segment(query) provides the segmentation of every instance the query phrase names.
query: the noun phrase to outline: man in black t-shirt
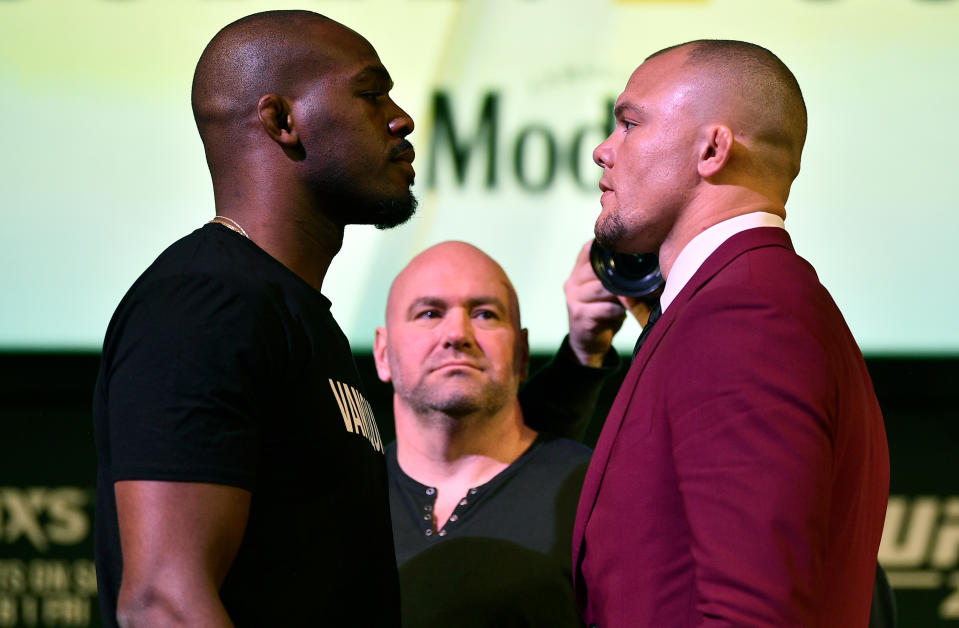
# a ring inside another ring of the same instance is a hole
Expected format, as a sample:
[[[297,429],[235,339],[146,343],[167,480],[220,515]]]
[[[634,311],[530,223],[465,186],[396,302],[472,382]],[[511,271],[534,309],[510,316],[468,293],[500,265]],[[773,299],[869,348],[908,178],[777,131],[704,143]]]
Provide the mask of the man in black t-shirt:
[[[200,57],[193,82],[192,105],[212,176],[217,217],[167,249],[139,278],[121,302],[107,330],[94,404],[98,459],[96,554],[101,614],[106,625],[285,626],[334,625],[391,627],[399,624],[399,592],[390,527],[383,448],[348,346],[320,289],[331,260],[341,246],[345,224],[395,226],[412,215],[413,148],[406,140],[414,121],[388,96],[393,83],[369,42],[343,25],[308,11],[273,11],[246,17],[220,30]]]
[[[393,529],[400,576],[404,627],[579,626],[570,579],[572,524],[590,449],[547,432],[552,429],[573,434],[584,426],[579,419],[589,417],[601,381],[617,362],[610,341],[624,319],[624,308],[597,281],[583,252],[566,287],[571,329],[551,367],[536,376],[536,390],[527,390],[521,406],[517,391],[526,374],[528,347],[515,292],[500,266],[476,247],[460,242],[445,242],[417,255],[392,283],[385,327],[378,328],[374,349],[379,378],[393,383],[397,442],[387,447]]]

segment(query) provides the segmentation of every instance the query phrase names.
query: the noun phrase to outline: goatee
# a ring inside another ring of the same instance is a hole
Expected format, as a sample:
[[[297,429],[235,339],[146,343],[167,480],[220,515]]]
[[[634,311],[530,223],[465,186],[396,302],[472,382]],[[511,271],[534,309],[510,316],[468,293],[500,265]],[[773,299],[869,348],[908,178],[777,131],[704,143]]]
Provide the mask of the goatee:
[[[413,194],[412,191],[408,191],[404,198],[384,200],[376,203],[372,210],[371,218],[370,222],[378,229],[383,230],[392,228],[405,223],[413,216],[418,205],[418,201]]]
[[[594,228],[594,233],[596,241],[604,248],[611,251],[621,252],[618,247],[626,236],[627,230],[625,225],[617,214],[612,214],[604,217],[602,215],[598,218]]]

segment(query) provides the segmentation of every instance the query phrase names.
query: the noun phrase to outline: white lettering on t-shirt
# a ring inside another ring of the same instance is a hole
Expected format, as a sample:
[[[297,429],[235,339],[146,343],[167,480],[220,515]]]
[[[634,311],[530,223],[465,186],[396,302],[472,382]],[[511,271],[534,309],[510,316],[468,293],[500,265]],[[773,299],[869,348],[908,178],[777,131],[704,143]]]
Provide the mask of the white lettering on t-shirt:
[[[353,433],[358,433],[367,436],[367,433],[363,426],[359,416],[359,412],[354,394],[357,394],[354,388],[344,384],[343,387],[343,393],[347,401],[350,413],[350,418],[353,424]]]
[[[366,437],[376,451],[383,452],[383,447],[371,406],[362,394],[350,385],[329,379],[331,388],[344,422],[345,428],[348,432],[358,434]]]
[[[353,426],[343,399],[342,392],[338,388],[342,385],[338,382],[334,382],[332,379],[328,379],[337,404],[341,412],[344,422],[346,430],[353,433]]]
[[[368,432],[375,449],[382,451],[382,443],[379,436],[372,408],[366,399],[360,395],[359,400],[362,406],[363,415],[369,428]]]

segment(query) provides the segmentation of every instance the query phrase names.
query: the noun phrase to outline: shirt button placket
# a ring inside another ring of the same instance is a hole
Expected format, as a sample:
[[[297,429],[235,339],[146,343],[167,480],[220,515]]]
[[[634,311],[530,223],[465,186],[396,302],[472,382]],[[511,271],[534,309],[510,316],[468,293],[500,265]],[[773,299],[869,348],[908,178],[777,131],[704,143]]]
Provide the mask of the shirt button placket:
[[[429,526],[424,531],[425,536],[430,537],[434,535],[433,524],[433,517],[432,512],[433,506],[430,504],[426,504],[422,507],[426,514],[424,514],[423,519],[424,521],[429,522]],[[435,496],[436,491],[436,487],[427,487],[425,490],[425,494],[429,497]],[[444,531],[440,531],[440,536],[444,535]]]

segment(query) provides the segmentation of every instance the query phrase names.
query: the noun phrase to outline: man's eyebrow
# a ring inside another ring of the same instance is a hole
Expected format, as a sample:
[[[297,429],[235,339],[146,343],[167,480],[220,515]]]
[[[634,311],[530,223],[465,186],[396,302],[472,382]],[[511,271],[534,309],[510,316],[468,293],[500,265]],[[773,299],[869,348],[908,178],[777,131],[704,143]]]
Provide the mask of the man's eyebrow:
[[[469,299],[467,302],[470,308],[483,305],[491,305],[497,307],[505,312],[506,307],[503,301],[499,298],[495,296],[480,295]]]
[[[391,88],[393,87],[393,82],[389,73],[384,67],[376,65],[371,65],[366,67],[353,76],[353,82],[383,82]]]
[[[644,115],[646,111],[645,107],[641,105],[637,105],[630,103],[624,103],[617,104],[614,110],[614,117],[618,119],[628,112],[638,115]]]
[[[415,299],[410,303],[407,309],[407,313],[411,313],[415,310],[421,307],[436,307],[441,308],[446,307],[446,302],[441,298],[430,296],[423,296]]]
[[[446,300],[439,297],[431,296],[423,296],[415,299],[411,302],[407,310],[410,314],[419,307],[427,307],[446,308],[449,306]],[[467,299],[466,303],[469,308],[485,305],[492,305],[504,311],[506,310],[506,305],[500,298],[490,295],[480,295]]]

